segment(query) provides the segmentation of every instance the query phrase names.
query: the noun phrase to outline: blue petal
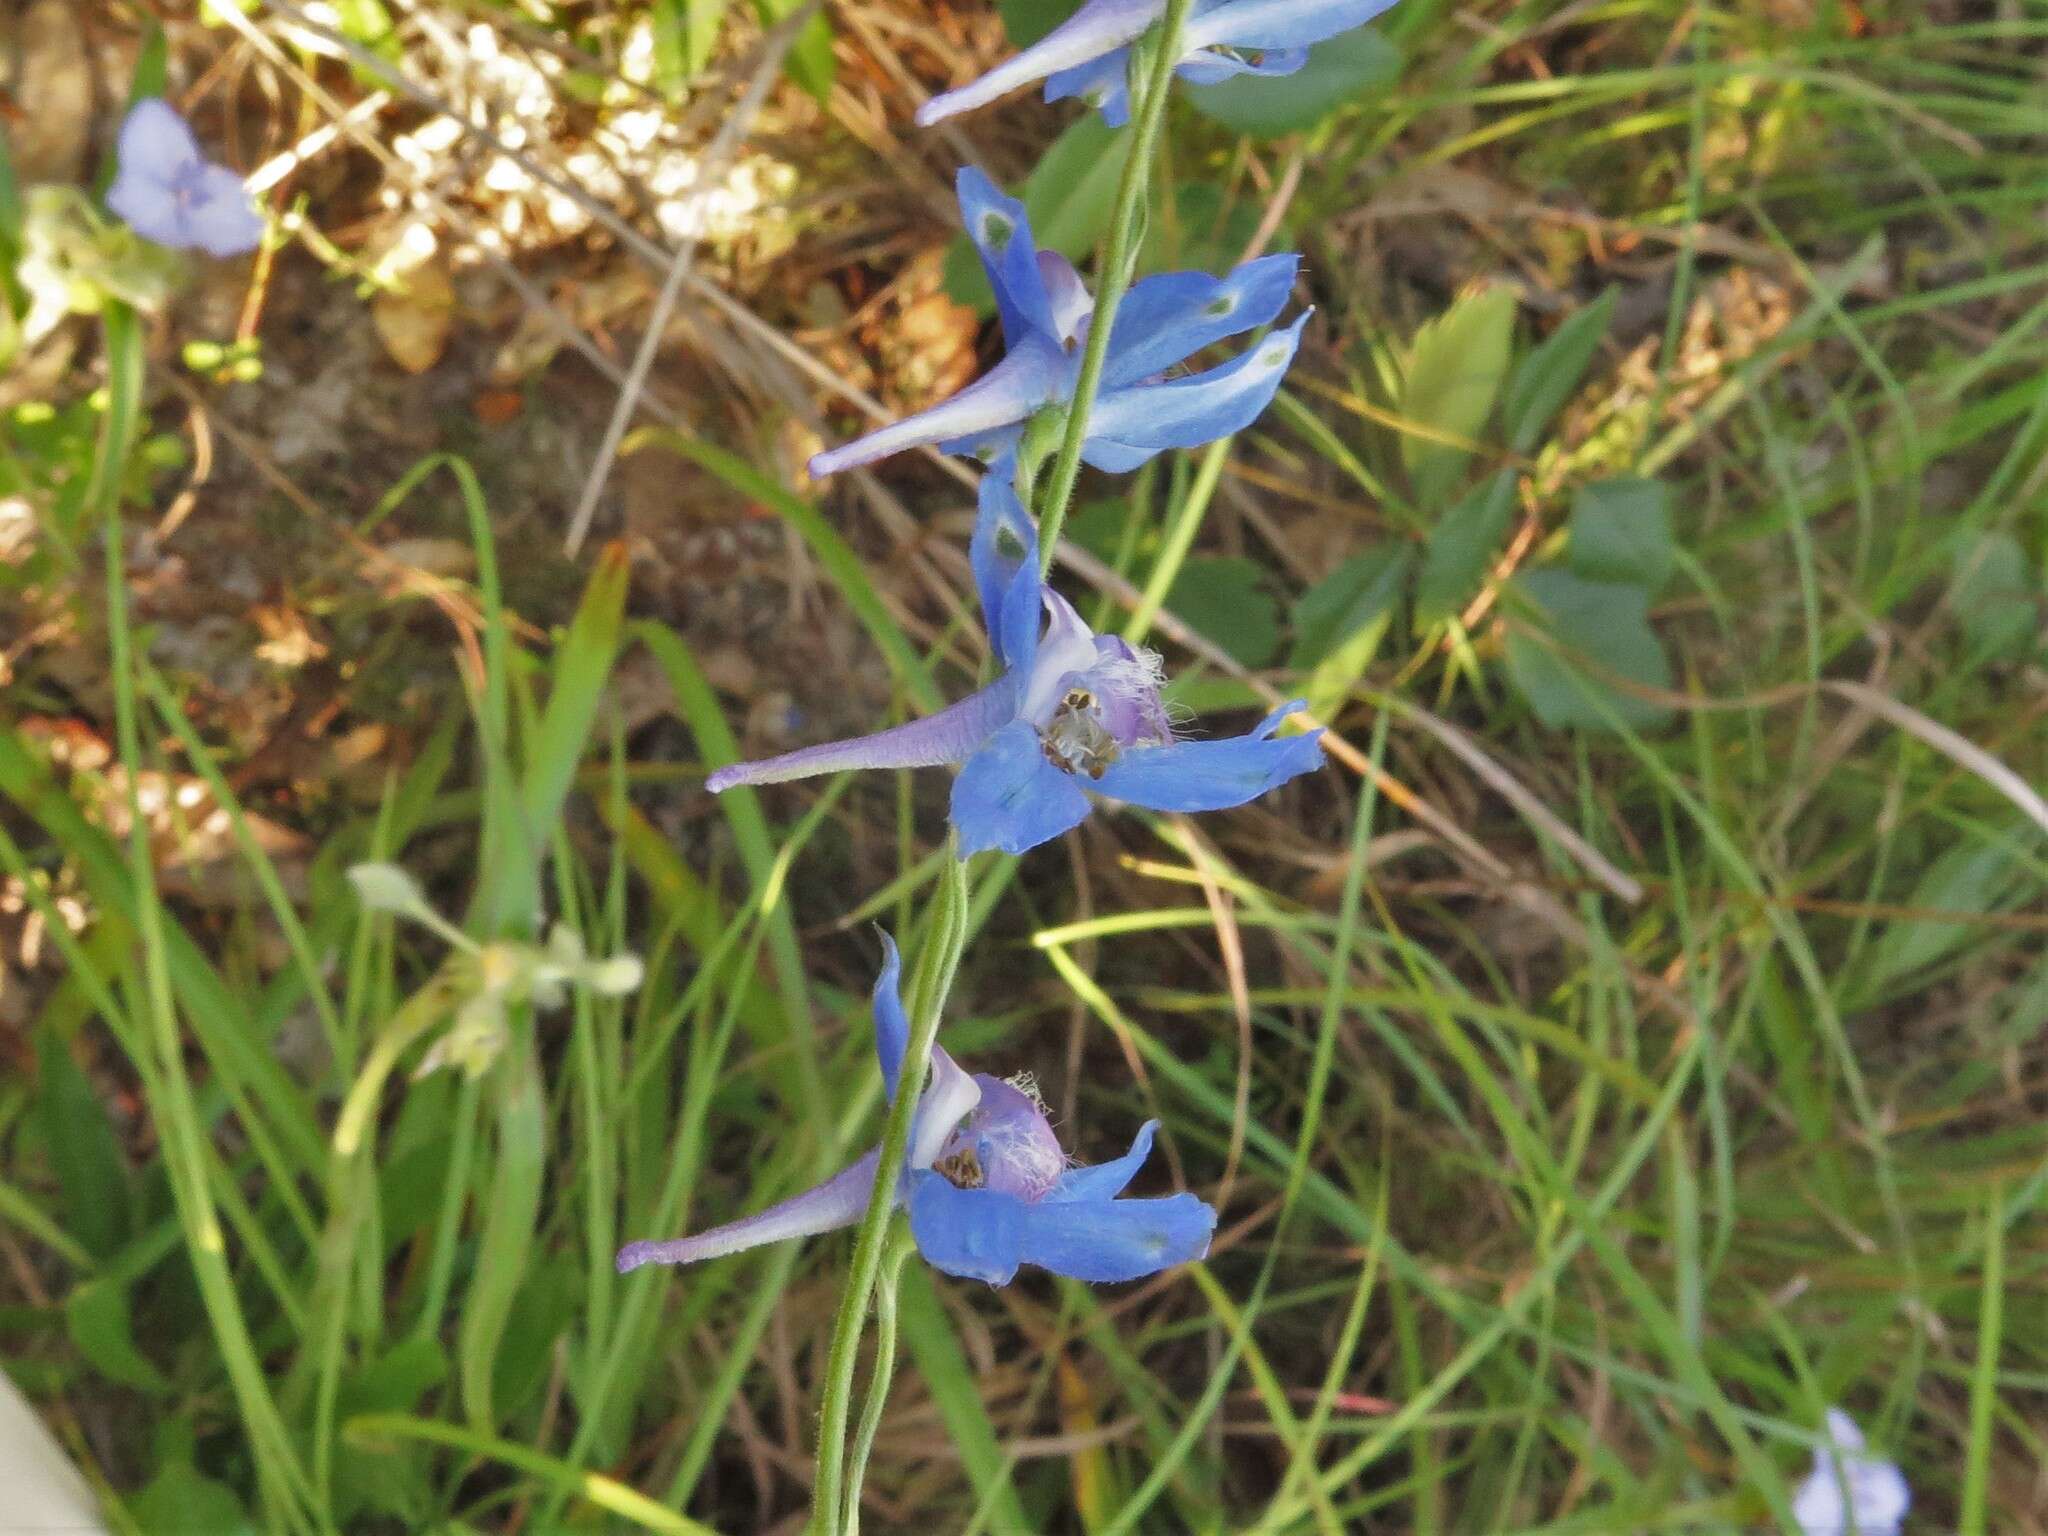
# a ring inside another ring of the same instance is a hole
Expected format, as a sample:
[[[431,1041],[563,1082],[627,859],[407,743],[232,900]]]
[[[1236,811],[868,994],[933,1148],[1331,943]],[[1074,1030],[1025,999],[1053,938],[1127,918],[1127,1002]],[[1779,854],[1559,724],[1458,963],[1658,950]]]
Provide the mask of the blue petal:
[[[1165,0],[1090,0],[1069,19],[1040,40],[966,86],[931,99],[916,113],[916,122],[926,127],[948,116],[979,107],[1029,83],[1084,64],[1137,38],[1163,13]]]
[[[1062,1175],[1052,1191],[1045,1197],[1048,1202],[1063,1203],[1112,1200],[1121,1193],[1148,1158],[1159,1122],[1150,1120],[1140,1128],[1129,1151],[1121,1157],[1102,1164],[1072,1168]]]
[[[1306,63],[1310,54],[1307,48],[1265,49],[1255,61],[1242,55],[1205,50],[1190,55],[1177,66],[1176,75],[1193,85],[1214,85],[1242,75],[1281,77],[1297,73]]]
[[[1029,1208],[1015,1195],[984,1189],[960,1189],[940,1175],[926,1171],[911,1175],[908,1208],[911,1233],[923,1257],[937,1269],[961,1277],[982,1280],[992,1285],[1006,1285],[1014,1276],[1022,1256],[1022,1213]]]
[[[767,759],[723,767],[708,778],[706,787],[715,794],[739,786],[783,782],[851,769],[926,767],[967,761],[1015,714],[1017,683],[1009,675],[930,716],[866,736],[803,748]]]
[[[1069,373],[1062,350],[1055,341],[1035,337],[1014,347],[982,378],[936,406],[904,418],[841,447],[815,455],[809,462],[810,474],[819,478],[843,469],[863,465],[912,447],[935,444],[958,445],[976,444],[1029,418],[1036,410],[1062,397]]]
[[[1048,78],[1043,97],[1049,103],[1078,96],[1098,110],[1107,126],[1114,128],[1125,126],[1129,120],[1128,74],[1130,57],[1129,48],[1120,48],[1095,60],[1057,73]]]
[[[990,465],[1013,457],[1023,438],[1024,424],[1020,421],[940,440],[934,445],[941,453],[977,459]]]
[[[896,1096],[902,1061],[908,1045],[909,1029],[899,990],[901,963],[899,950],[891,935],[884,931],[881,935],[884,951],[884,962],[873,990],[871,1007],[878,1060],[884,1080],[888,1100],[892,1102]]]
[[[621,1249],[614,1261],[622,1274],[648,1263],[684,1264],[739,1252],[770,1242],[817,1234],[851,1225],[866,1212],[873,1192],[879,1153],[872,1151],[826,1182],[758,1213],[682,1239],[634,1242]]]
[[[180,115],[162,98],[145,98],[137,102],[124,119],[117,143],[117,164],[121,179],[136,178],[167,189],[182,175],[204,162],[195,137]]]
[[[1270,323],[1287,303],[1299,265],[1299,256],[1279,253],[1241,265],[1223,279],[1195,272],[1157,274],[1133,283],[1117,311],[1103,375],[1104,390],[1131,385],[1167,369],[1218,340]]]
[[[252,204],[240,176],[226,167],[208,164],[193,177],[190,200],[183,217],[185,244],[197,247],[216,257],[227,257],[254,249],[261,241],[266,224]]]
[[[1099,397],[1091,417],[1082,459],[1092,466],[1114,473],[1131,471],[1165,448],[1192,448],[1236,432],[1254,421],[1270,402],[1296,352],[1306,311],[1291,327],[1264,337],[1234,361],[1189,378],[1112,390]]]
[[[1003,194],[988,177],[971,165],[958,171],[956,189],[965,230],[978,252],[994,292],[1004,335],[1013,348],[1033,334],[1058,341],[1050,303],[1038,262],[1038,254],[1023,203]]]
[[[1297,700],[1270,714],[1252,733],[1230,740],[1177,742],[1171,745],[1130,750],[1117,759],[1092,786],[1102,795],[1160,811],[1209,811],[1236,807],[1321,764],[1320,729],[1277,739],[1273,735],[1279,722],[1303,704]]]
[[[969,550],[991,646],[999,663],[1009,672],[1030,673],[1042,617],[1041,582],[1038,573],[1038,547],[1035,526],[1014,491],[1014,464],[1004,460],[983,478],[979,492],[979,511]]]
[[[1137,1279],[1206,1255],[1217,1219],[1213,1208],[1190,1193],[1163,1198],[1051,1203],[1023,1206],[1017,1225],[1021,1260],[1082,1281],[1102,1283]]]
[[[1036,731],[1027,721],[1015,720],[1000,730],[967,762],[953,783],[950,818],[960,838],[963,854],[994,848],[1019,855],[1077,825],[1090,811],[1090,802],[1071,776],[1052,764],[1046,757]]]
[[[1391,7],[1395,0],[1235,0],[1206,10],[1192,19],[1183,34],[1189,49],[1218,45],[1257,50],[1293,49],[1324,40],[1364,25]]]

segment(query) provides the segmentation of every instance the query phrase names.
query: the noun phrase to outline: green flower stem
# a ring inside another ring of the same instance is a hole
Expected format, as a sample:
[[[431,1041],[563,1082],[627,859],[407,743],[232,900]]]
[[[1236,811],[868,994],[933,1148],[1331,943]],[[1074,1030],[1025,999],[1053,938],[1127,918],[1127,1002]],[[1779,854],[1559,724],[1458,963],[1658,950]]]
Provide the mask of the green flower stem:
[[[874,1365],[855,1438],[846,1481],[842,1526],[845,1536],[859,1536],[860,1505],[864,1476],[892,1382],[896,1354],[897,1296],[902,1266],[916,1246],[906,1226],[895,1227],[883,1263],[876,1296],[876,1335]]]
[[[852,1264],[835,1322],[822,1401],[811,1529],[814,1536],[840,1536],[847,1429],[860,1336],[879,1274],[929,1058],[968,931],[965,867],[956,855],[946,859],[946,869],[918,955],[908,1002],[910,1036],[896,1096],[887,1115],[873,1193],[856,1235]]]
[[[1041,568],[1049,572],[1079,471],[1081,451],[1105,361],[1116,312],[1130,283],[1143,223],[1146,193],[1185,22],[1193,0],[1169,0],[1160,29],[1152,36],[1155,49],[1142,80],[1134,79],[1133,124],[1134,140],[1121,182],[1103,263],[1097,277],[1096,301],[1073,399],[1068,409],[1064,435],[1039,508]]]
[[[169,939],[157,890],[148,822],[136,797],[144,762],[137,688],[138,658],[128,612],[120,486],[127,455],[141,422],[142,341],[135,315],[125,304],[110,303],[102,316],[109,377],[107,412],[85,497],[86,510],[101,520],[105,545],[106,613],[119,755],[128,772],[129,865],[142,959],[136,1010],[146,1015],[157,1060],[146,1076],[162,1093],[150,1109],[163,1141],[165,1167],[199,1291],[247,1433],[264,1510],[271,1528],[286,1532],[317,1532],[333,1528],[318,1511],[315,1490],[272,1395],[237,1290],[210,1184],[209,1150],[194,1089],[185,1066],[185,1049],[170,975]]]

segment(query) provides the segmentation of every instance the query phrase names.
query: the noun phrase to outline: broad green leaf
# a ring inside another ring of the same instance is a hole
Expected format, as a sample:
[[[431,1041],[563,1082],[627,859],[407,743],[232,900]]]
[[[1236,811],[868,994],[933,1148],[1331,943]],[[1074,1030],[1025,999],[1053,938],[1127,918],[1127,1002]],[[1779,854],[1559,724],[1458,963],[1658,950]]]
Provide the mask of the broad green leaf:
[[[1241,76],[1217,85],[1181,87],[1196,109],[1230,130],[1260,138],[1276,138],[1313,127],[1332,112],[1378,93],[1398,78],[1403,60],[1401,49],[1372,28],[1360,28],[1313,46],[1304,68],[1291,75],[1280,77]]]
[[[1514,507],[1515,472],[1503,471],[1476,487],[1437,522],[1427,537],[1416,593],[1416,620],[1419,625],[1433,624],[1458,612],[1475,592],[1496,556]]]
[[[1962,843],[1945,851],[1929,865],[1903,905],[1932,912],[1953,912],[1965,920],[1949,922],[1909,919],[1892,924],[1873,945],[1869,960],[1869,988],[1873,993],[1934,964],[1977,935],[1978,928],[1966,919],[2000,910],[2022,867],[2015,855],[2020,844],[2016,833],[2012,840],[1992,838],[1982,842]]]
[[[1007,38],[1013,49],[1021,50],[1039,41],[1079,8],[1079,0],[997,0],[997,9],[1003,21]]]
[[[1412,554],[1405,546],[1365,552],[1339,569],[1350,587],[1340,599],[1327,581],[1304,597],[1296,612],[1297,626],[1303,625],[1303,608],[1308,608],[1306,630],[1296,649],[1306,655],[1317,644],[1327,647],[1315,665],[1304,690],[1310,713],[1320,720],[1331,720],[1373,660],[1395,613]]]
[[[1536,448],[1548,427],[1579,386],[1610,323],[1617,291],[1611,288],[1564,320],[1550,336],[1516,363],[1502,396],[1502,431],[1510,449],[1526,455]]]
[[[546,705],[529,751],[521,789],[522,806],[534,847],[543,848],[557,820],[589,743],[606,680],[620,649],[630,564],[623,543],[604,547],[574,616],[555,653]]]
[[[1576,494],[1570,519],[1566,563],[1571,572],[1590,581],[1631,584],[1655,595],[1669,578],[1676,558],[1668,488],[1653,480],[1620,478],[1586,485]]]
[[[1261,210],[1255,200],[1240,196],[1226,203],[1226,190],[1213,181],[1197,180],[1179,184],[1169,205],[1156,206],[1147,224],[1138,267],[1139,272],[1184,270],[1223,272],[1235,267],[1258,230]]]
[[[654,45],[653,85],[672,100],[679,98],[690,77],[707,69],[729,0],[655,0],[650,15]]]
[[[66,1043],[47,1028],[37,1039],[38,1071],[36,1110],[57,1179],[68,1229],[95,1257],[111,1257],[131,1233],[129,1186],[125,1161],[102,1100],[73,1059]]]
[[[1506,656],[1509,676],[1541,722],[1554,728],[1610,729],[1610,713],[1632,727],[1645,728],[1665,721],[1667,708],[1610,686],[1606,673],[1659,690],[1671,688],[1670,668],[1662,644],[1648,623],[1648,594],[1639,586],[1591,581],[1564,569],[1547,568],[1522,573],[1509,587],[1525,611],[1516,615],[1508,630]],[[1548,639],[1532,631],[1532,624],[1548,632]]]
[[[1400,399],[1400,414],[1416,426],[1461,440],[1476,440],[1485,429],[1506,372],[1516,303],[1512,290],[1495,284],[1465,293],[1443,315],[1419,329],[1406,361]],[[1401,438],[1401,454],[1417,496],[1425,510],[1443,497],[1471,457],[1467,449],[1409,432]]]
[[[342,1381],[337,1398],[337,1415],[345,1418],[363,1413],[409,1412],[427,1392],[442,1384],[448,1378],[449,1362],[438,1339],[415,1334],[398,1344],[376,1361]]]
[[[1256,668],[1269,664],[1277,650],[1281,633],[1277,601],[1261,584],[1262,569],[1250,559],[1231,557],[1200,557],[1187,560],[1169,591],[1165,605],[1244,666]]]
[[[106,1278],[87,1281],[75,1288],[63,1304],[67,1330],[82,1355],[103,1375],[121,1384],[154,1394],[169,1391],[170,1385],[156,1366],[139,1352],[132,1334],[129,1287],[124,1281]]]
[[[1058,252],[1077,262],[1089,254],[1108,225],[1132,136],[1126,131],[1109,128],[1092,112],[1071,124],[1052,145],[1015,195],[1024,203],[1037,247]],[[993,311],[993,298],[974,248],[963,233],[948,248],[944,266],[944,286],[950,297],[985,314]]]
[[[529,1031],[526,1038],[516,1039],[494,1068],[491,1083],[496,1134],[495,1156],[470,1287],[460,1308],[456,1358],[462,1404],[472,1430],[491,1433],[501,1409],[517,1405],[499,1394],[497,1379],[500,1357],[509,1354],[506,1335],[537,1233],[545,1174],[546,1106]]]
[[[1952,555],[1950,604],[1972,649],[2000,656],[2026,651],[2030,640],[2038,642],[2042,623],[2041,586],[2031,578],[2024,549],[2009,532],[1992,532],[1958,547]]]
[[[783,68],[785,75],[824,106],[828,102],[836,71],[832,28],[825,9],[820,7],[805,22],[786,56]],[[773,25],[796,11],[807,0],[756,0],[756,9],[764,24]]]
[[[168,89],[168,44],[163,28],[152,21],[148,24],[137,52],[135,65],[132,73],[127,105],[131,107],[141,100],[164,96]]]
[[[1391,599],[1387,584],[1398,577],[1404,564],[1396,547],[1371,548],[1345,561],[1296,600],[1289,613],[1294,639],[1288,658],[1289,669],[1303,672],[1320,664],[1349,635],[1378,615]]]
[[[125,1507],[137,1530],[153,1533],[205,1532],[209,1536],[258,1536],[258,1529],[230,1488],[201,1474],[189,1460],[166,1461],[146,1488],[128,1500]]]

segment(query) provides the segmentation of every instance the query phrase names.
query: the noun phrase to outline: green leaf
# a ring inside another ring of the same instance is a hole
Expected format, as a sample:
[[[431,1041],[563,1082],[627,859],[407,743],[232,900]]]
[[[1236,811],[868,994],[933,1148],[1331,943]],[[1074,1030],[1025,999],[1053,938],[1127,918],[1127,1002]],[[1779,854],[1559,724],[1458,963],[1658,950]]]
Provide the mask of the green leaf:
[[[1169,206],[1156,207],[1147,223],[1138,271],[1227,271],[1237,264],[1259,229],[1261,211],[1256,201],[1242,196],[1226,202],[1226,189],[1211,180],[1193,180],[1179,184]]]
[[[2012,534],[1998,530],[1956,548],[1951,558],[1952,586],[1949,600],[1971,649],[1996,656],[2011,655],[2028,649],[2028,642],[2039,634],[2042,618],[2038,587],[2031,578],[2024,549]]]
[[[629,577],[629,560],[623,543],[606,545],[554,659],[547,702],[529,754],[521,790],[522,807],[534,848],[544,848],[568,795],[577,768],[585,755],[605,684],[620,647]]]
[[[1239,557],[1201,557],[1188,560],[1174,581],[1165,605],[1244,666],[1256,668],[1269,664],[1278,648],[1280,636],[1279,604],[1262,585],[1262,570],[1256,562]]]
[[[1947,850],[1930,864],[1903,905],[1932,912],[1953,912],[1966,920],[1955,922],[1907,920],[1890,925],[1873,946],[1869,958],[1869,988],[1872,993],[1931,966],[1977,935],[1978,929],[1966,919],[1998,911],[2022,867],[2014,854],[2020,842],[1993,837],[1979,843],[1964,843]]]
[[[1576,495],[1569,523],[1566,564],[1573,573],[1593,582],[1611,582],[1638,586],[1653,595],[1668,581],[1675,559],[1669,491],[1655,480],[1620,478],[1587,485]]]
[[[1648,623],[1648,593],[1639,586],[1591,581],[1563,569],[1548,568],[1521,573],[1508,589],[1530,610],[1509,627],[1506,649],[1509,676],[1539,719],[1552,728],[1610,729],[1610,714],[1632,727],[1643,728],[1663,722],[1670,712],[1664,707],[1611,687],[1602,674],[1610,674],[1656,689],[1671,687],[1670,666],[1660,641]],[[1548,642],[1529,628],[1532,618],[1550,632]]]
[[[74,1289],[64,1303],[67,1331],[81,1354],[103,1375],[113,1381],[151,1393],[166,1393],[171,1386],[154,1364],[141,1354],[132,1335],[128,1284],[112,1279],[88,1280]]]
[[[1476,440],[1485,428],[1507,368],[1516,301],[1511,289],[1495,285],[1474,290],[1459,298],[1446,313],[1420,328],[1409,352],[1400,395],[1400,413],[1415,425],[1460,439]],[[1426,509],[1448,490],[1471,456],[1468,450],[1410,432],[1401,438],[1401,455],[1419,500]]]
[[[73,1059],[66,1043],[53,1030],[45,1030],[38,1039],[37,1113],[56,1175],[69,1230],[90,1253],[103,1259],[113,1256],[131,1232],[129,1183],[125,1161],[102,1100]]]
[[[1025,206],[1038,248],[1054,250],[1076,262],[1088,255],[1108,225],[1132,137],[1127,131],[1109,128],[1093,113],[1074,121],[1045,154],[1016,194]],[[993,312],[993,298],[974,248],[963,233],[948,247],[944,267],[944,287],[950,296],[984,314]]]
[[[1241,76],[1217,85],[1181,87],[1196,109],[1230,130],[1260,138],[1275,138],[1316,126],[1328,114],[1380,92],[1398,77],[1403,61],[1402,51],[1382,34],[1370,28],[1361,28],[1312,46],[1307,63],[1297,73],[1282,77]]]
[[[1437,522],[1428,535],[1417,585],[1416,623],[1429,625],[1457,613],[1475,592],[1496,555],[1514,507],[1515,472],[1502,471],[1475,488]]]
[[[450,1369],[445,1351],[436,1337],[415,1335],[399,1343],[378,1360],[342,1381],[337,1398],[337,1417],[345,1418],[368,1413],[409,1412],[427,1392],[444,1383]]]
[[[258,1536],[258,1530],[230,1488],[199,1473],[188,1459],[164,1462],[149,1485],[127,1501],[126,1509],[138,1530],[153,1533],[205,1532],[209,1536]]]
[[[1597,300],[1572,314],[1550,336],[1516,363],[1502,397],[1502,430],[1510,449],[1522,455],[1532,452],[1555,417],[1577,389],[1609,327],[1617,293],[1610,287]]]
[[[1345,561],[1296,600],[1289,614],[1295,638],[1288,657],[1288,668],[1302,672],[1318,665],[1349,635],[1378,615],[1391,599],[1385,588],[1402,571],[1401,550],[1393,546],[1369,549]]]
[[[1298,633],[1296,654],[1305,658],[1322,649],[1304,690],[1310,712],[1319,719],[1331,720],[1372,662],[1392,620],[1411,559],[1411,551],[1399,546],[1370,551],[1353,559],[1304,597],[1294,610]],[[1344,587],[1332,585],[1343,576]]]
[[[836,73],[834,36],[826,10],[819,8],[803,25],[784,62],[784,74],[822,105],[828,104]],[[776,20],[787,14],[802,0],[777,0],[772,9]]]
[[[1079,9],[1079,0],[997,0],[997,9],[1004,23],[1007,38],[1013,49],[1021,50],[1039,41]]]
[[[127,105],[131,108],[141,100],[164,96],[168,88],[168,44],[163,28],[152,21],[148,24],[137,52],[135,65],[132,73]]]
[[[651,14],[654,44],[654,84],[671,99],[679,99],[689,78],[708,69],[729,0],[656,0]]]

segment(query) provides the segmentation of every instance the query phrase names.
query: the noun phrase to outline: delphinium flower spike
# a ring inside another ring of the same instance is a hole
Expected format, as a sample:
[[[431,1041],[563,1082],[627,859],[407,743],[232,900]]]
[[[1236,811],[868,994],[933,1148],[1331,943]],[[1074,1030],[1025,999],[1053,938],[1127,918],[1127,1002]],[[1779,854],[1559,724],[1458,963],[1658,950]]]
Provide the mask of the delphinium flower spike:
[[[1166,9],[1165,0],[1089,0],[1067,22],[968,85],[932,98],[915,115],[924,127],[989,103],[1014,90],[1043,79],[1047,102],[1079,96],[1097,108],[1113,127],[1129,120],[1128,78],[1131,46],[1159,21]],[[1309,46],[1357,28],[1391,7],[1395,0],[1195,0],[1184,28],[1176,73],[1193,84],[1213,84],[1240,74],[1289,75],[1303,67]]]
[[[1190,1193],[1138,1200],[1118,1198],[1148,1157],[1157,1122],[1146,1122],[1126,1155],[1098,1166],[1069,1167],[1037,1098],[1024,1087],[983,1074],[967,1075],[942,1047],[934,1047],[931,1078],[918,1103],[905,1171],[894,1198],[908,1210],[911,1233],[925,1260],[947,1273],[1002,1286],[1026,1263],[1091,1283],[1136,1279],[1206,1255],[1216,1219],[1212,1208]],[[680,1240],[630,1243],[616,1257],[621,1273],[652,1263],[685,1264],[850,1226],[866,1214],[880,1152],[872,1151],[829,1180],[759,1213]],[[924,1078],[924,1064],[905,1062],[910,1029],[897,991],[901,960],[885,935],[885,961],[872,997],[876,1047],[889,1097]]]
[[[1019,854],[1072,828],[1088,815],[1095,795],[1163,811],[1208,811],[1236,807],[1321,764],[1320,730],[1276,737],[1277,726],[1300,702],[1284,705],[1246,736],[1215,741],[1177,740],[1161,695],[1160,658],[1115,636],[1096,635],[1069,603],[1041,580],[1036,533],[1001,465],[982,481],[979,514],[970,552],[992,650],[1003,672],[995,682],[934,715],[878,733],[721,769],[708,780],[710,790],[785,781],[848,769],[964,765],[953,786],[950,815],[964,853],[996,848]]]
[[[1838,1408],[1830,1408],[1825,1415],[1824,1444],[1816,1456],[1812,1470],[1796,1490],[1791,1509],[1802,1536],[1897,1536],[1911,1503],[1910,1490],[1898,1466],[1864,1454],[1865,1438],[1850,1416]]]
[[[218,258],[252,250],[261,239],[265,223],[250,201],[240,176],[229,168],[206,161],[191,130],[175,110],[158,97],[138,101],[125,118],[117,145],[117,175],[106,194],[107,207],[150,241],[175,249],[200,249]]]
[[[1245,263],[1221,279],[1198,273],[1155,274],[1133,283],[1117,312],[1082,454],[1083,461],[1104,471],[1128,472],[1165,449],[1196,447],[1246,427],[1269,404],[1294,356],[1306,314],[1225,363],[1191,376],[1169,378],[1167,372],[1206,346],[1271,322],[1288,301],[1299,258],[1284,253]],[[982,173],[970,167],[959,172],[957,188],[963,218],[994,291],[1008,351],[984,377],[943,402],[810,460],[810,473],[820,477],[926,444],[993,462],[1015,451],[1031,418],[1064,406],[1074,394],[1094,301],[1065,257],[1036,247],[1023,204],[1002,194]]]

